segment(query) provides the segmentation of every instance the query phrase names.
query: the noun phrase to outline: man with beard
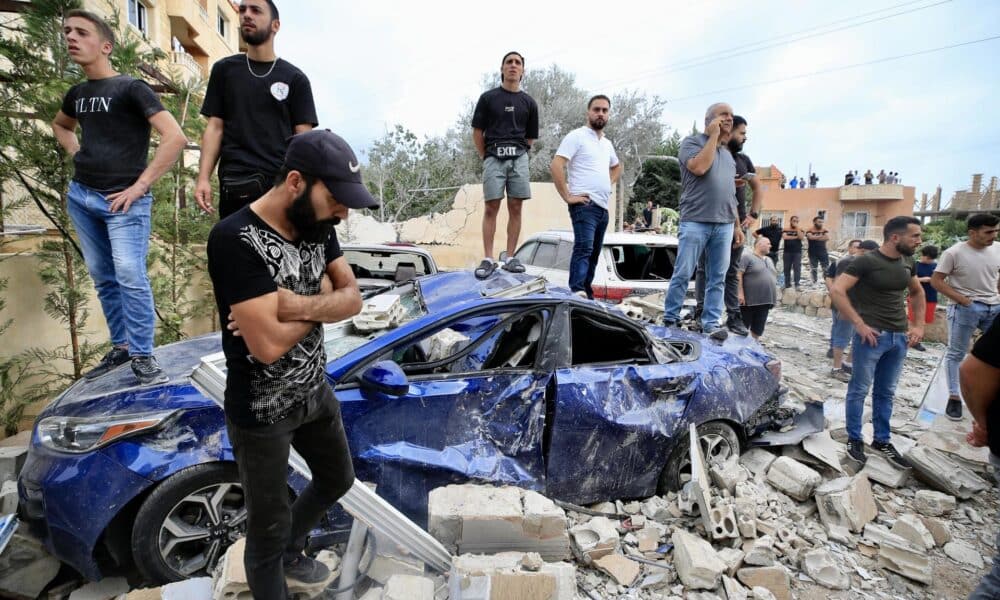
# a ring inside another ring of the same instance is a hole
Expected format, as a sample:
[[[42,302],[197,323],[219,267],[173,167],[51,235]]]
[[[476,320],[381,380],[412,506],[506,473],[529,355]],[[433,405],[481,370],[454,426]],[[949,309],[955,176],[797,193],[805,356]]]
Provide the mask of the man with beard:
[[[363,185],[356,155],[344,140],[325,129],[294,135],[272,188],[259,199],[216,224],[208,238],[208,265],[223,328],[223,347],[228,368],[224,404],[227,429],[237,463],[248,513],[244,566],[254,598],[288,599],[286,578],[309,584],[324,581],[329,575],[326,566],[302,554],[307,536],[326,512],[353,484],[354,472],[338,403],[326,378],[322,323],[338,322],[359,313],[362,299],[351,269],[341,251],[333,226],[346,217],[349,209],[373,208],[379,205]],[[287,465],[291,444],[304,457],[312,473],[312,481],[289,508]]]
[[[746,228],[758,219],[763,197],[763,190],[756,178],[756,173],[751,159],[742,152],[747,136],[747,120],[737,114],[733,119],[732,133],[727,145],[736,165],[736,205],[739,221],[745,238]],[[725,274],[724,291],[724,302],[727,315],[726,328],[734,334],[746,336],[749,332],[745,325],[739,300],[738,266],[744,250],[743,245],[734,243],[731,250],[729,267]],[[701,255],[696,277],[696,286],[697,316],[703,312],[705,291],[705,254]],[[746,206],[746,191],[747,185],[753,190],[751,209],[748,213]]]
[[[272,0],[243,0],[239,8],[242,38],[247,45],[247,52],[222,59],[213,66],[201,112],[208,120],[202,140],[195,199],[205,212],[213,213],[211,173],[219,162],[219,218],[224,218],[263,195],[275,177],[282,163],[288,138],[294,134],[310,130],[318,123],[309,79],[297,68],[275,55],[274,38],[280,27],[278,10]]]
[[[594,295],[592,287],[597,261],[603,246],[603,239],[609,223],[608,204],[612,189],[623,169],[612,144],[602,133],[608,121],[611,103],[607,96],[598,95],[591,98],[587,107],[588,124],[572,131],[562,140],[550,165],[550,170],[556,189],[568,206],[574,233],[574,245],[569,268],[569,288],[577,294],[592,299]]]
[[[889,220],[884,227],[884,241],[878,250],[854,258],[842,273],[838,275],[831,289],[831,296],[841,318],[854,324],[853,349],[853,369],[846,396],[846,414],[849,456],[862,465],[866,462],[862,432],[862,418],[865,398],[871,389],[872,399],[873,448],[901,469],[911,466],[890,442],[890,424],[894,394],[908,348],[920,342],[924,333],[925,298],[923,289],[918,280],[912,256],[921,243],[921,225],[918,218],[899,216]],[[915,320],[908,332],[906,300],[908,290]]]
[[[706,281],[705,304],[700,329],[717,341],[725,340],[729,333],[718,324],[723,307],[724,283],[733,245],[743,246],[743,234],[735,204],[737,171],[734,156],[726,146],[733,129],[733,109],[726,103],[715,103],[707,109],[705,117],[706,133],[690,135],[682,141],[679,156],[682,179],[682,191],[679,204],[680,214],[678,253],[674,271],[665,300],[664,324],[669,327],[677,325],[690,278],[694,273],[703,252],[706,256]]]

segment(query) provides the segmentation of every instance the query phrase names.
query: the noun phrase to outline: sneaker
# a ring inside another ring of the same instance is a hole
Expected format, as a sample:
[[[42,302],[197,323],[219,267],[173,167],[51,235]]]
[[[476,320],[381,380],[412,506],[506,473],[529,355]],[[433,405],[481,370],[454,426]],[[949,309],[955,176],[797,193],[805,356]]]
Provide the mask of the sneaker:
[[[749,331],[743,322],[738,319],[732,318],[727,321],[726,326],[729,331],[737,335],[746,337],[745,336],[749,335]]]
[[[849,375],[853,373],[853,366],[851,363],[844,362],[842,365],[841,369]]]
[[[917,351],[922,351],[920,352],[926,351],[926,347],[921,343],[916,343],[912,348]]]
[[[330,575],[330,571],[326,565],[316,560],[300,554],[289,560],[287,557],[283,559],[283,567],[286,580],[290,579],[301,584],[308,585],[320,583],[326,580]]]
[[[849,382],[851,378],[850,374],[846,372],[842,369],[831,369],[830,376],[835,379],[842,382],[847,383]]]
[[[872,447],[875,450],[883,454],[885,458],[898,468],[905,469],[910,469],[912,466],[910,462],[904,458],[892,444],[888,442],[883,443],[877,442],[873,442]]]
[[[515,257],[511,257],[505,262],[503,264],[502,268],[507,271],[513,273],[521,273],[525,272],[525,268],[521,262]]]
[[[956,396],[949,396],[945,412],[946,416],[951,420],[956,421],[961,421],[963,416],[962,400]]]
[[[576,290],[578,291],[573,292],[574,294],[584,300],[585,300],[589,299],[587,294],[585,291],[581,290]]]
[[[153,356],[137,356],[132,358],[131,363],[131,367],[134,374],[142,385],[158,384],[167,382],[168,378]]]
[[[710,339],[721,342],[726,340],[728,337],[728,330],[722,327],[717,327],[708,331],[708,335]]]
[[[833,357],[833,351],[832,347],[827,350],[826,357],[828,359],[832,359]]]
[[[128,348],[113,347],[100,361],[95,367],[84,375],[85,380],[90,380],[98,377],[123,364],[129,360]]]
[[[703,328],[700,321],[692,321],[687,324],[686,327],[689,331],[696,333],[703,333]]]
[[[485,279],[491,276],[495,270],[497,265],[491,258],[485,258],[475,270],[474,274],[477,279]]]
[[[864,444],[862,440],[848,440],[847,447],[847,452],[850,458],[863,465],[866,463],[867,459],[864,449]]]

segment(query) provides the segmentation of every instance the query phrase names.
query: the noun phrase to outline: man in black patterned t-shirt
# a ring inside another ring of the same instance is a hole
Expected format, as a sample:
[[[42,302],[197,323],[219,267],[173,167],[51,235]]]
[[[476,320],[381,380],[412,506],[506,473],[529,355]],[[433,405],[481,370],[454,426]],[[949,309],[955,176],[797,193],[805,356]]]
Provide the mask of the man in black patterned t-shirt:
[[[322,323],[341,321],[360,312],[361,296],[349,264],[343,256],[333,226],[347,215],[349,209],[373,208],[378,205],[362,183],[358,160],[346,141],[324,129],[293,136],[273,188],[264,196],[219,222],[208,237],[209,270],[223,327],[223,347],[228,368],[225,398],[227,429],[236,459],[248,509],[247,541],[244,559],[250,590],[257,598],[288,598],[285,578],[313,584],[328,577],[326,566],[301,554],[308,534],[333,504],[353,485],[354,473],[339,406],[326,379]],[[304,457],[312,473],[312,480],[289,509],[287,489],[287,461],[293,438],[296,450]]]

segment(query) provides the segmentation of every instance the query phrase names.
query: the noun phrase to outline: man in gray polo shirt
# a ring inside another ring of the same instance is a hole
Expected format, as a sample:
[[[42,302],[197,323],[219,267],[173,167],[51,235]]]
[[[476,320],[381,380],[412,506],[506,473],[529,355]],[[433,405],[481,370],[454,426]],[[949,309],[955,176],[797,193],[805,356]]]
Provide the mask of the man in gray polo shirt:
[[[666,297],[664,320],[665,326],[676,326],[688,285],[703,252],[705,253],[706,278],[705,299],[701,329],[715,340],[724,340],[728,336],[727,329],[718,326],[723,307],[724,281],[729,264],[732,244],[743,244],[743,234],[739,226],[735,198],[736,163],[733,156],[726,146],[733,127],[733,109],[726,103],[717,103],[709,106],[705,116],[706,133],[690,135],[682,141],[679,155],[682,183],[678,253],[674,271]]]

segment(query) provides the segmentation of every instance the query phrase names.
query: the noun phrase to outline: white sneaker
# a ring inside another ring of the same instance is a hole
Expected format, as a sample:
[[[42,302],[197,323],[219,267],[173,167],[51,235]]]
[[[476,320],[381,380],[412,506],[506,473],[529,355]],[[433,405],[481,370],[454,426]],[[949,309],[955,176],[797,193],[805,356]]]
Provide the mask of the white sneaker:
[[[585,291],[580,290],[575,292],[574,293],[574,294],[585,300],[589,299]]]

